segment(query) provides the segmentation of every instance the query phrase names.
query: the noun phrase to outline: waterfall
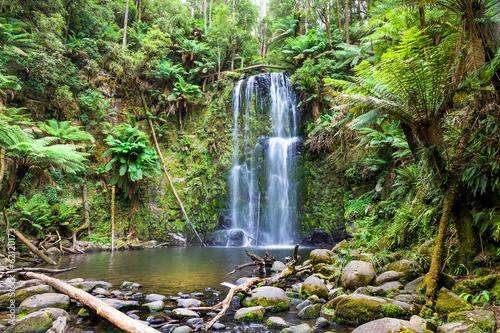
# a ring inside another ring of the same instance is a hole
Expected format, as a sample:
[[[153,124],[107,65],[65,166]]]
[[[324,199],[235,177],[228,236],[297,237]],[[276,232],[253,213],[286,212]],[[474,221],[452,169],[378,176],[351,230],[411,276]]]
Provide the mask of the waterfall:
[[[297,135],[297,113],[295,93],[285,73],[267,73],[252,76],[235,84],[233,91],[233,163],[230,174],[230,212],[231,228],[244,230],[247,235],[245,246],[262,244],[269,245],[291,245],[296,241],[297,219],[297,194],[296,163],[299,153],[300,141]]]

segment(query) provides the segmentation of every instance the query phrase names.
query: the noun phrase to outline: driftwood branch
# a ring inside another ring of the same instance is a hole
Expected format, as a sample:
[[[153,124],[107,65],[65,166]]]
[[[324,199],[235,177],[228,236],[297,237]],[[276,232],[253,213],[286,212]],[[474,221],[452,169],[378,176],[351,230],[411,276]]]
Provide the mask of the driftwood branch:
[[[22,267],[11,270],[5,271],[0,274],[0,279],[7,275],[19,273],[24,272],[38,272],[52,274],[56,274],[73,270],[77,268],[78,267],[72,267],[64,269],[53,269],[39,268],[25,267]]]
[[[296,273],[295,266],[299,257],[298,252],[299,245],[297,244],[294,249],[293,258],[287,265],[284,270],[275,276],[267,278],[254,277],[247,280],[242,284],[237,286],[225,283],[222,284],[230,288],[230,289],[225,299],[211,308],[191,308],[191,310],[212,310],[217,311],[220,307],[220,312],[208,323],[205,329],[209,330],[213,325],[218,320],[224,315],[229,308],[232,299],[235,294],[239,292],[243,292],[249,294],[252,286],[261,283],[265,285],[275,284],[282,279],[292,276]],[[250,258],[257,259],[253,263],[243,264],[248,266],[252,265],[260,259],[263,262],[265,262],[264,258],[268,257],[273,258],[275,262],[277,260],[271,256],[266,251],[266,255],[263,259],[245,250]]]
[[[77,234],[87,228],[88,228],[88,224],[86,223],[76,229],[73,233],[72,236],[72,245],[71,249],[75,251],[76,241]]]
[[[97,298],[82,290],[74,287],[57,279],[40,274],[29,272],[22,272],[20,273],[27,277],[37,279],[49,285],[76,300],[84,305],[89,307],[94,310],[96,314],[106,319],[123,331],[129,333],[158,333],[158,331],[152,328],[147,326],[119,311]]]
[[[32,252],[36,254],[42,259],[49,264],[54,265],[56,265],[56,262],[51,259],[44,254],[44,253],[39,250],[26,238],[16,229],[12,229],[14,232],[15,236],[25,244]]]
[[[250,252],[245,249],[246,254],[249,258],[253,260],[253,262],[240,265],[236,266],[233,271],[230,272],[225,275],[231,275],[235,273],[236,271],[246,267],[253,266],[257,266],[256,270],[263,274],[266,274],[266,270],[265,267],[268,266],[272,266],[272,265],[277,259],[272,256],[267,252],[265,254],[264,258],[262,258]]]

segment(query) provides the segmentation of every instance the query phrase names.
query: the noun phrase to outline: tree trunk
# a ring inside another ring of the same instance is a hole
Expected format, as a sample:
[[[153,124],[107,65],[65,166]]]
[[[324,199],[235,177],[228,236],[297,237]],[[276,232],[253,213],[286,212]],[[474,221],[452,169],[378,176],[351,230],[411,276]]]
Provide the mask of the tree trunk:
[[[8,218],[7,212],[5,207],[4,206],[2,210],[5,222],[5,227],[6,225],[5,231],[4,248],[5,252],[8,252],[7,249],[9,237],[10,223],[9,219]]]
[[[29,278],[37,279],[47,284],[61,292],[76,300],[82,304],[89,307],[94,310],[96,314],[106,319],[123,331],[129,333],[158,333],[158,331],[145,325],[138,321],[115,309],[106,303],[84,291],[61,281],[44,275],[30,272],[22,272],[21,274]]]
[[[56,265],[56,262],[55,262],[44,254],[44,253],[39,250],[26,238],[17,230],[15,229],[11,229],[14,233],[16,237],[24,243],[31,251],[37,255],[43,260],[49,264],[54,265]]]
[[[467,202],[464,198],[463,200],[457,199],[454,204],[452,213],[455,226],[457,231],[458,245],[458,264],[462,264],[469,269],[473,266],[473,260],[480,251],[479,235],[477,229],[476,231],[473,225],[473,218],[467,208]]]
[[[7,162],[5,156],[5,151],[4,149],[0,149],[0,189],[2,188],[1,184],[3,184],[3,180],[5,173],[5,166]]]
[[[231,53],[231,71],[234,71],[234,63],[235,51],[235,47],[233,46]]]
[[[142,17],[142,1],[140,0],[138,2],[137,8],[138,10],[138,21],[141,21]]]
[[[313,99],[312,102],[312,112],[313,120],[316,121],[319,117],[319,101],[317,99]]]
[[[301,0],[298,0],[297,7],[298,7],[298,11],[299,29],[299,35],[302,35],[303,33],[303,24],[302,9]]]
[[[114,228],[115,208],[115,186],[114,184],[111,188],[111,252],[115,251],[114,250]]]
[[[68,14],[67,22],[66,24],[65,39],[67,42],[68,38],[69,30],[71,15],[72,15],[72,8],[70,8]]]
[[[439,225],[438,233],[432,257],[431,265],[427,277],[426,290],[427,302],[426,307],[433,306],[437,291],[438,291],[438,285],[439,275],[443,267],[443,258],[445,243],[446,232],[447,232],[449,222],[452,216],[452,208],[455,200],[455,196],[457,180],[451,177],[455,177],[450,175],[449,184],[444,195],[443,210]]]
[[[330,49],[332,42],[331,32],[330,15],[330,5],[329,0],[327,1],[326,10],[326,14],[325,12],[326,18],[326,29],[329,45],[328,49]]]
[[[350,44],[349,33],[349,11],[348,0],[345,0],[345,24],[346,42],[348,44]]]
[[[340,5],[339,0],[335,0],[337,1],[337,11],[338,19],[338,23],[339,33],[342,29],[341,22],[340,9]]]
[[[84,177],[84,181],[82,187],[82,197],[84,213],[84,224],[88,226],[88,235],[90,239],[91,233],[90,225],[89,210],[88,204],[87,185],[87,180],[85,175]]]
[[[202,7],[203,11],[203,15],[204,25],[205,32],[206,34],[207,26],[207,19],[206,6],[207,8],[206,4],[206,0],[203,0],[202,4],[203,8]]]
[[[212,22],[212,10],[213,0],[210,0],[209,9],[209,27],[211,26]]]
[[[129,1],[131,0],[126,0],[126,6],[124,16],[124,27],[122,47],[125,48],[126,46],[126,39],[127,31],[128,19],[129,5]]]
[[[75,250],[76,242],[76,238],[78,233],[83,230],[87,228],[89,226],[85,224],[79,227],[73,232],[72,237],[72,245],[71,249],[74,251]]]
[[[422,30],[426,28],[425,11],[424,6],[423,8],[423,4],[422,6],[418,6],[419,12],[420,25],[420,29],[422,29]]]
[[[164,173],[166,175],[172,190],[177,200],[186,219],[200,242],[200,246],[204,246],[204,243],[194,226],[190,220],[184,208],[184,206],[177,193],[173,184],[170,176],[167,171],[163,156],[159,147],[154,128],[151,118],[147,117],[150,128],[153,136],[153,140],[155,145],[156,150],[160,158]],[[140,92],[143,105],[145,114],[147,115],[147,110],[148,110],[146,101],[142,92]]]
[[[236,20],[235,15],[236,17],[236,0],[233,0],[233,19]]]

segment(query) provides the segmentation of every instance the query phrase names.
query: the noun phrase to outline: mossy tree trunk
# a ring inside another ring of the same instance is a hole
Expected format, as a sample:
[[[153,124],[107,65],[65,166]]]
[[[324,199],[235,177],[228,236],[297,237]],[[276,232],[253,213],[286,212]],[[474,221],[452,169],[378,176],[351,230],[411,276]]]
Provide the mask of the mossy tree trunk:
[[[473,218],[467,208],[467,202],[465,198],[457,198],[453,206],[453,220],[457,231],[458,245],[458,265],[463,265],[469,269],[473,266],[473,260],[480,250],[479,236],[478,231],[474,229],[473,222]]]
[[[456,179],[450,179],[449,184],[444,194],[443,206],[443,210],[440,221],[439,226],[438,234],[432,257],[431,266],[427,275],[426,295],[428,303],[427,306],[432,306],[438,289],[438,285],[439,275],[443,266],[443,258],[445,243],[445,238],[449,223],[452,217],[452,210],[455,199],[455,195],[457,184]]]

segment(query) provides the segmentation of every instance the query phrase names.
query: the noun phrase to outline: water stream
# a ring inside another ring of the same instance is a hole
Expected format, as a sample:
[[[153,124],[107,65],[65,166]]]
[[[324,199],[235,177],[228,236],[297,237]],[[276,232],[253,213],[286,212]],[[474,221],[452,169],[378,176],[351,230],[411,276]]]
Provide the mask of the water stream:
[[[292,245],[297,239],[297,193],[296,162],[300,152],[300,141],[297,135],[298,120],[296,95],[289,81],[286,73],[266,73],[252,76],[236,83],[233,92],[233,164],[229,179],[231,198],[230,210],[231,228],[246,231],[244,246],[260,244],[271,245]]]

